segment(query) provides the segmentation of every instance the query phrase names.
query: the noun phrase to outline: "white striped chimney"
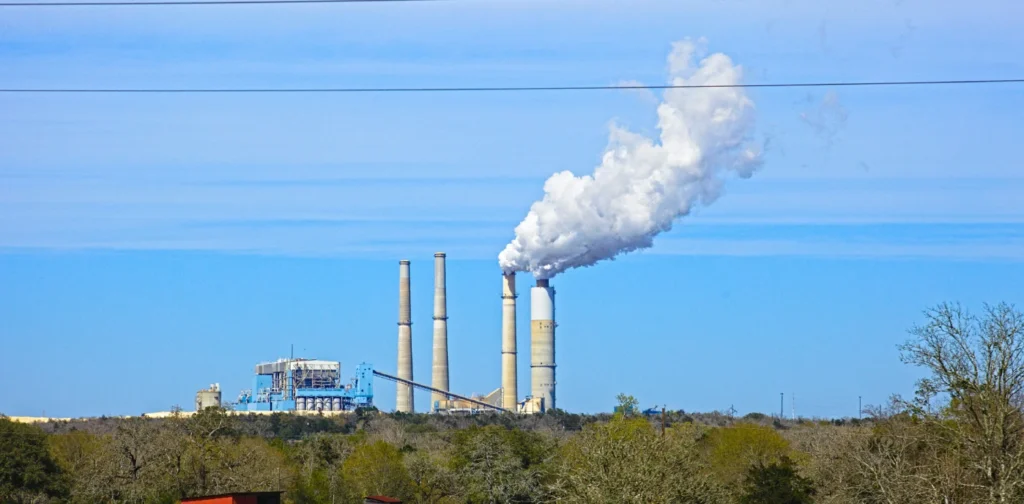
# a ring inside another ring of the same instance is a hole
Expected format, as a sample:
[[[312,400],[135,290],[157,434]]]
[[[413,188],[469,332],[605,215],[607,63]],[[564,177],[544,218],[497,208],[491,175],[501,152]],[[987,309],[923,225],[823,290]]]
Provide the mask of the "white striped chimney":
[[[502,407],[515,411],[518,399],[517,382],[517,352],[516,329],[516,307],[515,272],[503,274],[502,289],[502,366],[501,375],[502,395]]]
[[[434,275],[434,287],[433,342],[432,387],[440,390],[449,391],[449,383],[446,296],[446,288],[445,253],[439,252],[435,254]],[[438,403],[442,404],[448,399],[442,394],[432,391],[431,400],[431,409]]]
[[[400,260],[398,336],[398,360],[397,377],[412,381],[413,377],[411,322],[410,291],[410,262],[406,260]],[[397,383],[396,411],[410,413],[414,411],[413,390],[409,384]]]
[[[550,287],[547,279],[537,279],[536,286],[531,289],[531,384],[533,397],[543,399],[543,407],[545,411],[556,408],[555,395],[555,305],[554,301],[555,293],[554,288]]]

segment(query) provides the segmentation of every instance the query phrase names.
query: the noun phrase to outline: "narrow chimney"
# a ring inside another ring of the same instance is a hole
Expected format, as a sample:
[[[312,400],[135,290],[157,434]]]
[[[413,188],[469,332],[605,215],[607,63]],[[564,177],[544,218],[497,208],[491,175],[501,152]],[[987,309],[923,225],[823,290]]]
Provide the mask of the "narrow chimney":
[[[413,375],[411,329],[410,284],[410,261],[401,259],[400,264],[398,336],[398,360],[397,377],[412,381]],[[396,411],[410,413],[414,411],[413,392],[411,385],[397,383]]]
[[[515,411],[518,399],[517,382],[517,352],[516,329],[516,307],[515,272],[503,274],[502,291],[502,374],[501,378],[502,392],[502,406],[507,409]]]
[[[432,385],[436,389],[448,391],[449,389],[448,345],[447,336],[446,288],[445,253],[439,252],[435,254],[434,275],[434,287],[433,342]],[[431,408],[438,404],[443,404],[448,398],[439,392],[432,392],[431,399]]]
[[[531,379],[532,395],[536,398],[542,398],[544,411],[556,408],[555,397],[555,306],[554,302],[555,292],[554,288],[550,287],[547,279],[538,279],[535,287],[531,289]]]

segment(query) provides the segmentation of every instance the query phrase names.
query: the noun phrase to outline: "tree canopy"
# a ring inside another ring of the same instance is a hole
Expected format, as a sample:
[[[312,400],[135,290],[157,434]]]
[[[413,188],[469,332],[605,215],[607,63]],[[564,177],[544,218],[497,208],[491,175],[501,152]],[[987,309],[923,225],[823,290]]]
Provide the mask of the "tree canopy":
[[[359,504],[366,495],[388,495],[412,504],[499,503],[579,503],[808,504],[1003,504],[1024,502],[1024,317],[1010,305],[987,306],[978,316],[957,305],[944,304],[927,311],[899,352],[904,361],[923,370],[914,398],[893,397],[886,405],[868,407],[869,418],[793,421],[753,413],[736,420],[731,413],[666,411],[664,431],[661,416],[649,419],[637,411],[638,399],[621,393],[613,413],[585,415],[554,411],[536,415],[479,414],[471,416],[392,414],[367,409],[347,416],[235,415],[217,408],[162,419],[110,418],[28,425],[0,418],[0,503],[55,503],[172,504],[186,497],[238,491],[282,490],[288,504]]]

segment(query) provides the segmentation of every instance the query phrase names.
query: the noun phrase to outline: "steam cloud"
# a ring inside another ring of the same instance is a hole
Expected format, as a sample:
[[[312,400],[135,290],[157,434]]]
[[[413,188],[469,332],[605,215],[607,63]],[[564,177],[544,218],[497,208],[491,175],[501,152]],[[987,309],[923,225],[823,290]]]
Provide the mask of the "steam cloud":
[[[505,272],[529,271],[537,278],[549,278],[570,268],[592,265],[596,262],[639,249],[651,247],[655,236],[671,229],[674,220],[691,212],[696,204],[708,205],[718,198],[724,178],[732,173],[747,179],[761,165],[761,151],[749,143],[754,117],[754,105],[742,88],[706,88],[702,89],[667,89],[657,110],[660,139],[654,140],[612,124],[608,145],[600,163],[592,175],[577,176],[568,171],[557,172],[544,183],[544,197],[532,205],[528,214],[515,229],[516,236],[499,255],[500,266]],[[728,85],[741,83],[743,69],[722,53],[703,57],[705,40],[675,42],[668,60],[671,85]]]

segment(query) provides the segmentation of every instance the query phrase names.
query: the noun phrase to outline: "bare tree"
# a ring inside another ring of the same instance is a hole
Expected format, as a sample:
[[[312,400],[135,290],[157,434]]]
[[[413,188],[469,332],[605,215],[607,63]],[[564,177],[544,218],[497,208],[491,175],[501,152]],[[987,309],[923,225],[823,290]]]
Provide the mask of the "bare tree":
[[[1024,497],[1024,420],[1021,407],[1024,396],[1024,316],[1012,306],[1004,303],[986,307],[982,317],[977,317],[957,304],[942,304],[926,312],[927,322],[910,330],[913,338],[900,347],[902,361],[929,369],[930,376],[919,381],[915,400],[907,403],[912,414],[926,421],[935,429],[946,431],[949,441],[962,449],[969,467],[977,474],[977,484],[985,489],[988,502],[995,504],[1018,502]],[[949,396],[948,407],[935,408],[932,400],[941,395]]]
[[[464,454],[468,462],[462,469],[462,482],[469,497],[468,502],[485,502],[489,504],[502,504],[520,502],[533,502],[539,500],[539,476],[536,469],[523,466],[523,459],[517,455],[509,442],[491,430],[482,430],[480,434],[470,437]]]
[[[368,435],[368,441],[380,440],[399,448],[404,447],[409,441],[405,425],[390,417],[382,416],[371,420],[366,424],[365,429]]]

